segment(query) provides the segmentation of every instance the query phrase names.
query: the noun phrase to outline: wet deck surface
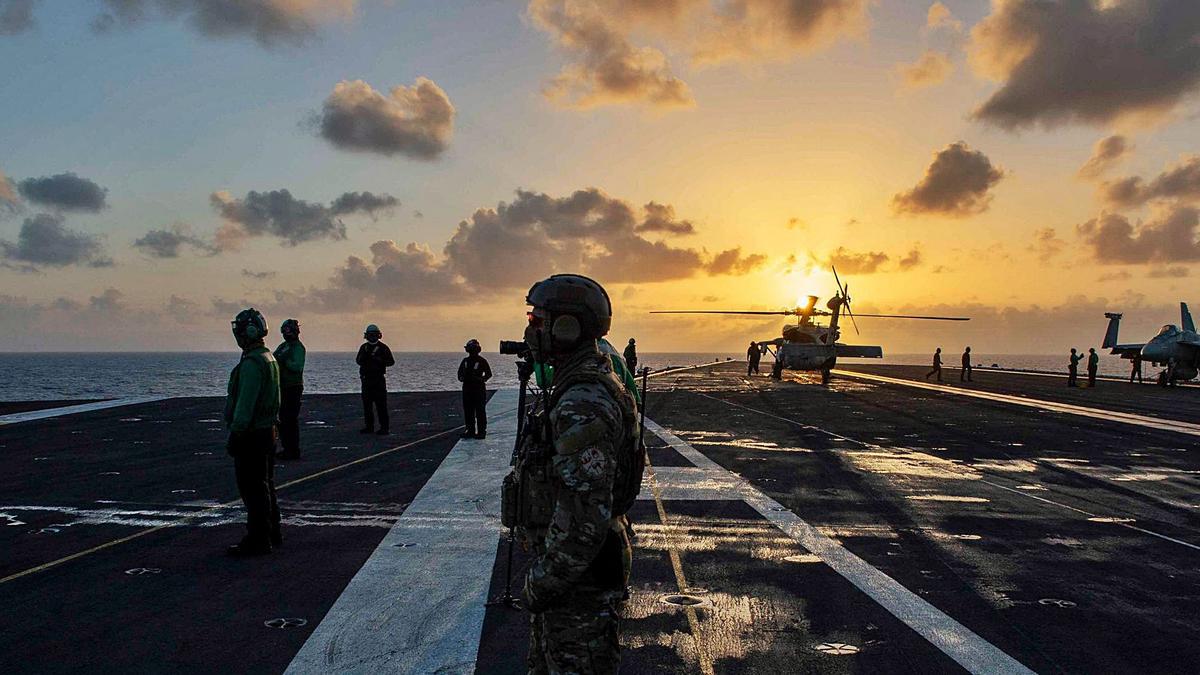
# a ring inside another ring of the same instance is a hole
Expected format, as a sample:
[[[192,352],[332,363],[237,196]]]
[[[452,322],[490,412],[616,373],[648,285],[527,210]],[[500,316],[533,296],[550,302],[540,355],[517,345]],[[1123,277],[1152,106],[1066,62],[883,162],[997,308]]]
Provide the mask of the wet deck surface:
[[[632,512],[638,533],[632,593],[623,626],[624,672],[963,673],[964,667],[871,594],[829,563],[829,551],[811,552],[745,496],[759,493],[828,539],[1009,658],[1037,672],[1196,672],[1200,592],[1199,460],[1194,435],[844,377],[824,388],[790,372],[784,382],[743,378],[738,363],[680,373],[653,381],[649,415],[688,448],[682,450],[647,431],[656,478]],[[308,396],[302,426],[306,458],[279,469],[286,547],[269,558],[243,561],[225,559],[222,548],[240,535],[240,508],[215,506],[235,499],[230,462],[223,452],[217,399],[181,399],[1,426],[0,578],[29,573],[0,583],[0,664],[5,672],[111,671],[282,672],[457,440],[457,393],[394,395],[393,437],[358,436],[359,406],[356,396]],[[979,370],[975,388],[1189,421],[1198,390],[1104,383],[1095,390],[1071,391],[1054,379]],[[493,607],[485,613],[476,672],[523,672],[526,615]],[[659,601],[682,586],[705,603],[690,612]],[[498,537],[489,594],[502,589],[505,543]],[[37,572],[37,566],[133,535],[130,539]],[[275,630],[262,622],[283,616],[307,619],[303,627]],[[921,377],[923,368],[873,371],[895,377]],[[348,466],[347,462],[414,442],[408,447]],[[699,469],[689,451],[701,453],[711,466]]]

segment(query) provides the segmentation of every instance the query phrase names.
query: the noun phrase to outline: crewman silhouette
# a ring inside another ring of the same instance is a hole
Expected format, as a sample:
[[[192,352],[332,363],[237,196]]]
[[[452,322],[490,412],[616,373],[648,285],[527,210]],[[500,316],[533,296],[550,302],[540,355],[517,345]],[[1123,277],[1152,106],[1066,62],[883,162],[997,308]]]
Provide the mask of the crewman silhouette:
[[[757,342],[751,341],[747,351],[748,366],[747,375],[759,374],[759,368],[761,356],[761,351]]]
[[[936,373],[938,382],[942,382],[942,364],[941,349],[939,346],[934,353],[933,360],[932,370],[926,374],[925,379],[927,380]]]
[[[1069,365],[1067,387],[1077,387],[1078,369],[1079,362],[1082,358],[1082,356],[1078,354],[1076,348],[1071,348]]]
[[[973,369],[971,359],[971,347],[967,346],[964,351],[961,359],[960,382],[965,381],[973,381],[972,375],[973,373]]]
[[[1099,357],[1094,348],[1089,348],[1089,354],[1087,367],[1088,377],[1088,387],[1090,388],[1095,387],[1099,361]]]

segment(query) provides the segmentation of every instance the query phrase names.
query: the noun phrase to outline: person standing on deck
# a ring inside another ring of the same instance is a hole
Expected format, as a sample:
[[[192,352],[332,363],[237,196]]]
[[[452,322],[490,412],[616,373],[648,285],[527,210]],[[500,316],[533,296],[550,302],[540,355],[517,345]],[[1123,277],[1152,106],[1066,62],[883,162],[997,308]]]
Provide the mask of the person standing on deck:
[[[761,356],[761,350],[757,342],[751,341],[747,350],[748,366],[747,375],[759,374],[759,367]]]
[[[1071,348],[1069,365],[1067,387],[1077,387],[1078,369],[1079,362],[1082,358],[1082,356],[1078,354],[1076,348]]]
[[[482,439],[486,438],[487,421],[486,414],[487,393],[485,383],[493,377],[488,361],[480,356],[481,346],[477,339],[470,339],[464,347],[468,356],[462,360],[458,369],[457,378],[462,384],[465,431],[461,437]]]
[[[973,369],[971,359],[971,347],[967,346],[964,351],[961,359],[960,382],[965,381],[972,382]]]
[[[1089,348],[1089,354],[1087,366],[1088,378],[1088,387],[1091,388],[1095,387],[1097,374],[1098,373],[1099,357],[1095,349],[1096,348]]]
[[[939,346],[935,352],[933,359],[932,370],[926,374],[925,379],[927,380],[936,373],[938,382],[942,382],[942,364],[941,349]]]
[[[1130,378],[1130,382],[1133,383],[1135,379],[1138,383],[1142,383],[1143,380],[1142,375],[1142,357],[1138,353],[1132,360],[1132,368]]]
[[[232,332],[242,352],[238,365],[232,370],[228,384],[224,417],[229,434],[225,449],[233,457],[237,487],[247,513],[247,532],[242,541],[228,548],[229,555],[239,557],[269,554],[274,546],[281,546],[280,517],[275,494],[274,477],[276,426],[280,405],[279,368],[273,356],[263,343],[268,331],[264,316],[252,307],[239,313],[232,322]]]
[[[635,338],[630,338],[626,347],[623,352],[623,359],[624,357],[626,367],[629,373],[636,373],[638,360],[636,350]]]
[[[394,365],[395,361],[390,348],[381,341],[382,333],[377,325],[369,324],[364,332],[365,343],[361,345],[356,358],[360,371],[365,424],[359,433],[385,435],[389,434],[389,417],[387,407],[387,398],[386,369]],[[375,429],[376,413],[379,419],[379,428]]]
[[[523,435],[515,468],[506,480],[501,503],[518,505],[507,511],[508,524],[534,554],[524,585],[525,608],[531,613],[530,643],[527,660],[529,673],[618,673],[620,662],[619,621],[632,558],[626,527],[626,514],[636,498],[642,475],[638,457],[637,405],[597,343],[611,327],[612,308],[606,293],[595,281],[578,275],[558,274],[532,286],[525,300],[532,308],[525,333],[540,386],[550,386],[548,406],[529,422],[543,432]]]
[[[306,350],[299,338],[300,325],[297,319],[289,318],[282,323],[280,330],[283,340],[274,351],[273,355],[278,365],[280,377],[280,416],[279,432],[282,451],[278,455],[279,459],[300,459],[298,416],[300,412],[303,389],[303,373],[306,357]]]

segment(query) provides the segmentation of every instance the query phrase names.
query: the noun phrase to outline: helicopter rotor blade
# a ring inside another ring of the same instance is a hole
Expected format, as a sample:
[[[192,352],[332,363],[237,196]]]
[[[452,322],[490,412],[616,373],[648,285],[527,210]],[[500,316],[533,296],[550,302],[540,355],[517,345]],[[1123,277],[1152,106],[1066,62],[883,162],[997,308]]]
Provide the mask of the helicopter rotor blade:
[[[934,316],[902,315],[872,314],[859,314],[859,316],[866,318],[880,318],[903,319],[926,320],[959,321],[969,321],[970,317],[956,317]]]
[[[730,315],[778,316],[798,316],[802,314],[804,310],[800,308],[788,310],[762,311],[716,310],[662,310],[650,311],[651,314],[707,314]],[[812,314],[824,316],[829,314],[823,310],[813,310]]]
[[[850,305],[850,298],[848,294],[848,283],[844,287],[837,273],[835,266],[831,265],[832,270],[838,287],[839,295],[841,299],[847,315],[850,319],[856,335],[861,335],[853,312]]]

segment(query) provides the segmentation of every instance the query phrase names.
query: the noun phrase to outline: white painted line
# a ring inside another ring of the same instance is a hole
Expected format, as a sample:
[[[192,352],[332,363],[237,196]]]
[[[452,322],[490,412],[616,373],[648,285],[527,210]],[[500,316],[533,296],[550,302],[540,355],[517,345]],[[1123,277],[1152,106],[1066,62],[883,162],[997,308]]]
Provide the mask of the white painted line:
[[[647,427],[701,470],[714,476],[706,483],[714,488],[729,484],[727,499],[742,499],[770,522],[878,603],[885,609],[971,673],[990,674],[1000,673],[1031,675],[1033,671],[933,606],[816,529],[798,516],[712,460],[660,425],[647,420]]]
[[[999,393],[968,389],[852,371],[836,370],[835,374],[843,376],[949,394],[993,401],[1121,423],[1159,430],[1171,431],[1194,436],[1200,436],[1200,425],[1181,421],[1102,409]]]
[[[490,399],[488,439],[458,442],[343,592],[287,668],[287,674],[371,672],[424,673],[474,673],[500,527],[500,483],[508,470],[516,431],[517,390],[500,390]]]
[[[42,409],[4,415],[0,415],[0,426],[57,417],[67,415],[164,400],[170,397],[164,396],[142,396],[124,398],[83,404]]]

